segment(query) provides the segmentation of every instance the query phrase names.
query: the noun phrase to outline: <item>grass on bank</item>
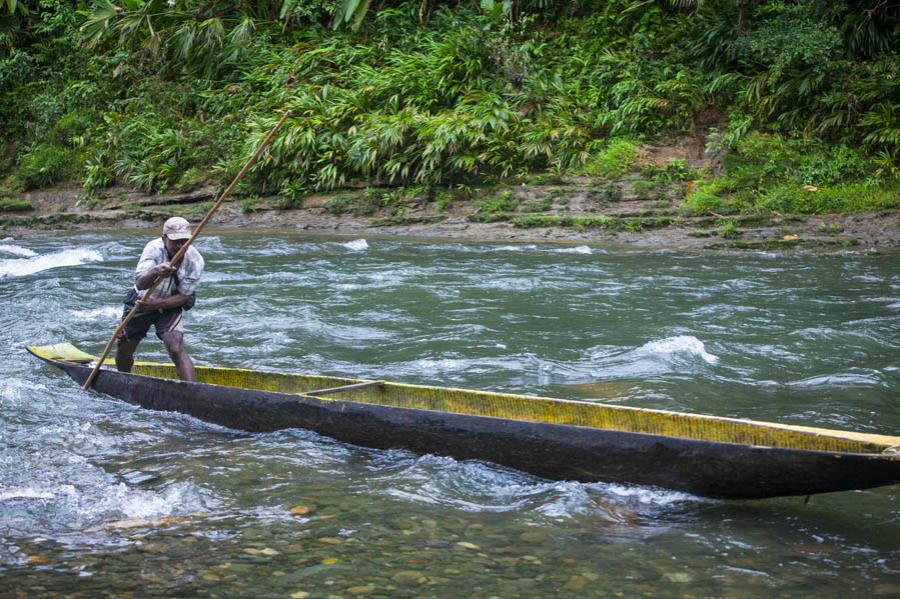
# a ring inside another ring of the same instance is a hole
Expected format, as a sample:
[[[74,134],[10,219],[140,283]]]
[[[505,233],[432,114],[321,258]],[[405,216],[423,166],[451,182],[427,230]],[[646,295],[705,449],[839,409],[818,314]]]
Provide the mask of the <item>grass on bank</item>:
[[[0,212],[16,212],[33,210],[33,205],[29,201],[20,199],[10,198],[0,198]]]

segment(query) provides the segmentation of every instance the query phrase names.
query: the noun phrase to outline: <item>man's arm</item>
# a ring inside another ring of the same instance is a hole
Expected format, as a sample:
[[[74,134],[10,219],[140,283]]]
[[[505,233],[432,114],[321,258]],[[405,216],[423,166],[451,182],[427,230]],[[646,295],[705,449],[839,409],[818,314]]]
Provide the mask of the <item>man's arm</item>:
[[[176,270],[167,262],[153,267],[146,270],[135,276],[135,287],[139,290],[144,290],[149,288],[158,277],[170,277]]]
[[[160,300],[138,300],[137,304],[140,312],[153,311],[161,309],[172,309],[180,307],[188,301],[189,296],[178,293]]]

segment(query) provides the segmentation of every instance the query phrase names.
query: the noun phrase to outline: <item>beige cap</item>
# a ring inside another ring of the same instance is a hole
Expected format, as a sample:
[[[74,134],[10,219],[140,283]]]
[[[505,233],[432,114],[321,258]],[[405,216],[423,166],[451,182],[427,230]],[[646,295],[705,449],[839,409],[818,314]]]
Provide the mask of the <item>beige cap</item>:
[[[164,223],[163,230],[163,235],[167,237],[171,240],[189,239],[191,236],[191,230],[189,222],[185,219],[181,217],[171,217]]]

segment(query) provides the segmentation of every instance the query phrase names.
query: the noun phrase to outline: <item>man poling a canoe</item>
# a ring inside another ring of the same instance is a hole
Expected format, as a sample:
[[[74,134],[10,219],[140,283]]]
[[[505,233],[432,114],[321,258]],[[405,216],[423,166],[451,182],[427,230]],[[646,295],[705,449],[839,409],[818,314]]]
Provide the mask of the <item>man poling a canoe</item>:
[[[192,360],[184,348],[183,335],[183,312],[193,307],[196,292],[204,266],[204,261],[199,251],[193,246],[188,247],[176,265],[171,261],[191,237],[190,223],[182,217],[172,217],[165,222],[162,236],[147,243],[138,262],[135,273],[134,284],[124,301],[123,320],[137,304],[137,312],[118,335],[115,361],[118,371],[130,372],[134,362],[134,352],[151,327],[155,326],[156,334],[163,342],[180,378],[186,381],[196,381],[196,374]],[[147,298],[147,290],[159,279],[163,279]]]
[[[149,326],[144,331],[140,338],[130,337],[126,331],[128,324],[141,312],[137,308],[146,308],[152,306],[150,300],[156,300],[155,290],[172,274],[179,274],[182,263],[182,258],[196,251],[191,244],[216,212],[224,200],[266,148],[291,114],[291,110],[286,110],[275,126],[266,136],[232,181],[222,192],[192,234],[186,220],[176,217],[181,229],[172,234],[179,239],[169,239],[164,225],[163,239],[152,242],[145,249],[145,253],[152,243],[161,243],[165,253],[159,263],[150,265],[154,271],[156,266],[166,265],[165,270],[157,270],[155,276],[148,275],[139,282],[147,287],[136,286],[141,273],[136,274],[135,292],[145,290],[144,295],[150,296],[146,302],[136,301],[134,310],[127,310],[123,320],[117,327],[81,388],[88,390],[92,387],[115,341],[119,341],[116,362],[119,370],[129,372],[133,364],[133,353]],[[192,362],[183,347],[183,334],[168,336],[173,342],[166,342],[166,346],[175,363],[178,375],[184,380],[196,382],[196,373]],[[170,300],[171,304],[158,304],[156,310],[176,309],[183,310],[187,303],[177,304],[175,300]],[[157,333],[165,341],[162,334],[166,332],[165,326],[161,331],[157,323]],[[202,271],[202,257],[200,257],[200,270],[197,274],[197,282]],[[174,221],[170,218],[166,225]],[[173,295],[186,295],[181,292]],[[174,291],[178,291],[177,283]]]

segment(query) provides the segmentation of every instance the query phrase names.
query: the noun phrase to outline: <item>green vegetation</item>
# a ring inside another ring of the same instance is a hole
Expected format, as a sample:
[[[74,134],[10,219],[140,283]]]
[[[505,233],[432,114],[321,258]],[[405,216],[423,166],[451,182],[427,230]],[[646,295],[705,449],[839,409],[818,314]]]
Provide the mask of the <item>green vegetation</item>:
[[[611,231],[639,232],[647,229],[662,228],[672,225],[674,221],[671,217],[660,216],[644,218],[616,218],[607,216],[595,217],[544,215],[502,215],[508,217],[512,225],[519,228],[561,227],[579,230],[594,229],[600,229]]]
[[[10,198],[0,198],[0,212],[28,211],[33,209],[32,205],[29,201]]]
[[[720,224],[719,235],[724,238],[729,239],[734,239],[740,236],[740,232],[737,227],[734,220],[726,217],[720,218]]]
[[[529,212],[540,213],[549,211],[552,207],[554,198],[554,195],[549,195],[542,199],[525,203],[519,206],[520,211],[525,212]]]
[[[507,218],[506,213],[513,212],[519,207],[519,202],[513,195],[512,191],[504,191],[495,195],[477,200],[476,203],[478,210],[474,215],[470,216],[470,220],[477,222],[491,222],[499,220],[504,220]]]
[[[259,196],[252,196],[243,200],[240,205],[240,210],[242,214],[246,214],[251,213],[255,211],[259,200]]]
[[[874,161],[860,149],[843,144],[828,144],[820,140],[788,140],[780,136],[751,132],[737,144],[737,152],[727,160],[727,175],[700,182],[686,198],[685,208],[692,213],[731,213],[744,210],[784,213],[850,212],[860,210],[875,210],[900,207],[900,181],[874,168]]]
[[[659,186],[654,180],[641,179],[637,179],[632,182],[633,189],[636,196],[640,199],[652,199],[657,197],[659,192]]]
[[[277,194],[289,207],[313,191],[340,189],[352,182],[388,185],[467,188],[511,177],[543,184],[558,182],[563,174],[616,179],[641,168],[635,191],[661,204],[672,200],[659,194],[673,183],[690,181],[683,210],[695,214],[837,212],[900,207],[900,6],[875,0],[566,1],[524,0],[473,3],[393,0],[376,5],[360,0],[125,0],[15,0],[0,3],[0,171],[28,189],[72,181],[92,195],[115,183],[149,191],[182,190],[228,181],[285,108],[294,110],[283,132],[241,185],[246,195]],[[725,170],[695,174],[680,160],[655,168],[641,166],[642,144],[692,135]],[[371,214],[388,207],[393,219],[403,219],[407,205],[402,195],[367,190],[362,197],[336,196],[324,207],[333,213]],[[518,209],[503,194],[480,201],[480,218],[491,220]],[[621,189],[611,181],[599,189],[601,201],[621,200]],[[443,191],[432,198],[442,210],[461,197]],[[647,228],[642,221],[623,225],[627,231]],[[523,209],[546,210],[539,202]]]
[[[331,198],[325,202],[323,206],[325,210],[335,215],[351,211],[351,205],[355,199],[353,195],[338,195]]]
[[[615,182],[607,182],[598,190],[593,191],[591,195],[595,200],[599,200],[603,202],[618,202],[622,200],[623,196],[622,190],[619,184]]]
[[[585,174],[597,175],[609,178],[621,177],[629,172],[637,157],[636,144],[632,141],[624,139],[613,139],[606,148],[604,148],[592,158],[579,171]]]

